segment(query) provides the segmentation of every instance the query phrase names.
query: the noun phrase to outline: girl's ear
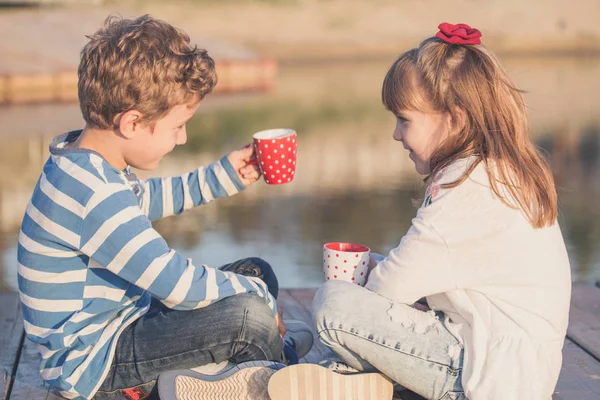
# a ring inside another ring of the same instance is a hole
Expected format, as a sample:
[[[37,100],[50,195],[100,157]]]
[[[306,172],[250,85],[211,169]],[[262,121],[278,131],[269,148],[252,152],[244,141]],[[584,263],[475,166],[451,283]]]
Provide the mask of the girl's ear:
[[[452,113],[448,113],[448,122],[450,129],[450,133],[454,135],[462,131],[465,126],[466,121],[466,117],[465,112],[461,109],[456,106],[452,108]]]

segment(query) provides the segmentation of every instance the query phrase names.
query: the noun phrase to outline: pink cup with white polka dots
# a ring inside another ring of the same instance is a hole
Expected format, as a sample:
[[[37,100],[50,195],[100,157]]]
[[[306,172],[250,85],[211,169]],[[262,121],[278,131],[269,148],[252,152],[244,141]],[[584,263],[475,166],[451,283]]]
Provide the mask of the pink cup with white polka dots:
[[[326,280],[341,280],[357,284],[360,286],[364,286],[367,276],[370,257],[370,248],[358,244],[339,242],[325,244],[323,248],[323,265],[324,275]]]
[[[257,163],[266,182],[273,185],[289,183],[294,179],[296,164],[296,157],[297,145],[296,141],[297,135],[295,130],[291,129],[271,129],[258,132],[253,135]]]

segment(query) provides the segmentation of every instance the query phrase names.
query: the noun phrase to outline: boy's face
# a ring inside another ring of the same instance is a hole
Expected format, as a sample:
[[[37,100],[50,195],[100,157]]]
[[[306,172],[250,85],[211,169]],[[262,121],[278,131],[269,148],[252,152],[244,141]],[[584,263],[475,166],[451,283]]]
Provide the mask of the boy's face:
[[[156,168],[164,156],[172,151],[176,145],[183,145],[187,142],[186,124],[199,107],[198,101],[191,104],[177,105],[171,109],[169,113],[161,119],[155,122],[154,127],[147,125],[141,127],[139,133],[130,141],[127,153],[125,156],[127,164],[139,169],[146,170],[152,170]]]
[[[430,173],[430,160],[433,153],[440,145],[449,132],[449,114],[444,112],[436,113],[427,113],[410,110],[403,110],[396,115],[396,127],[393,133],[393,138],[402,143],[405,149],[409,151],[409,158],[414,162],[416,170],[419,174],[426,175]]]

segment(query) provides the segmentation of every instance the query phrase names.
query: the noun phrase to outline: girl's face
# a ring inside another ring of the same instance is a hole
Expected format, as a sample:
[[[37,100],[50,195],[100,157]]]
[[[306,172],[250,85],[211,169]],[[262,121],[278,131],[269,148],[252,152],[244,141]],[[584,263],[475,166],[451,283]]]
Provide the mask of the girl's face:
[[[451,119],[450,114],[446,112],[428,113],[410,110],[404,110],[396,114],[396,126],[392,137],[397,141],[401,142],[404,148],[409,151],[409,157],[414,163],[417,172],[422,175],[426,175],[430,173],[430,159],[433,153],[439,146],[449,133]]]

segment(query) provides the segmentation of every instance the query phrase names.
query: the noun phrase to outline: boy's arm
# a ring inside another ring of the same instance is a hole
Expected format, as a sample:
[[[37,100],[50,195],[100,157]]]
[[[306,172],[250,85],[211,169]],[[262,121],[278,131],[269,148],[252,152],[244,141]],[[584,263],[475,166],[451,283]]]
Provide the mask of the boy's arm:
[[[171,308],[180,310],[202,308],[221,299],[240,293],[253,292],[264,298],[276,314],[275,300],[269,295],[265,283],[259,279],[241,276],[202,265],[194,265],[191,259],[186,259],[170,248],[162,237],[153,229],[149,220],[142,212],[132,191],[123,185],[109,184],[94,194],[88,203],[82,224],[80,248],[83,253],[90,257],[89,268],[104,268],[150,293]]]
[[[244,184],[227,156],[207,167],[202,167],[178,177],[160,178],[152,178],[143,182],[144,188],[144,194],[141,207],[145,215],[152,221],[165,217],[178,214],[193,207],[208,203],[217,198],[227,197],[237,193],[245,188]]]

